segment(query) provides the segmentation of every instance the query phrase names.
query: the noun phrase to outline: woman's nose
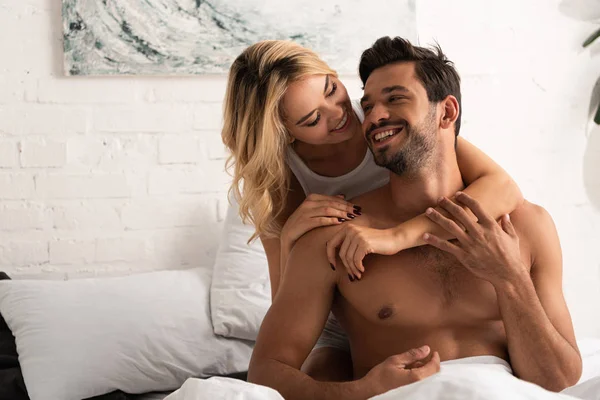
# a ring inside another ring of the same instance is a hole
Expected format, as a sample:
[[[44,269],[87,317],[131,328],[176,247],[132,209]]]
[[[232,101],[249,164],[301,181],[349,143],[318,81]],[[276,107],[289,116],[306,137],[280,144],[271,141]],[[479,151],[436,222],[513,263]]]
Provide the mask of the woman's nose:
[[[331,104],[329,107],[329,114],[330,118],[331,118],[338,121],[343,117],[344,113],[344,108],[343,104],[342,104],[334,103],[336,104]]]

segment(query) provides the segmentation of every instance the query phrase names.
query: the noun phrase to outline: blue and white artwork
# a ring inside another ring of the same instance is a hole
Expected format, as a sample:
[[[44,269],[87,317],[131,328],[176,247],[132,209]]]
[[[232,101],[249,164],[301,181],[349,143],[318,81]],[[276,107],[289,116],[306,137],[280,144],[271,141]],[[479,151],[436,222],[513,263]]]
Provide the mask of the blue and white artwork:
[[[290,39],[314,50],[340,73],[356,73],[360,54],[379,37],[387,35],[404,37],[414,42],[417,38],[416,29],[415,0],[167,0],[63,0],[63,14],[65,70],[66,75],[97,75],[120,74],[166,75],[226,73],[233,60],[249,45],[264,39]]]

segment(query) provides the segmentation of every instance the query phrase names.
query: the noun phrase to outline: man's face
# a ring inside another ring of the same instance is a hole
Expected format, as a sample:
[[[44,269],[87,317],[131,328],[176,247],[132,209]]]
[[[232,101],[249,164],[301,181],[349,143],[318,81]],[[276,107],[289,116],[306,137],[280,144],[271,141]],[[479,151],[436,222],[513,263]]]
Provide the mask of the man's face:
[[[425,88],[417,78],[414,69],[414,63],[408,62],[388,64],[372,72],[365,85],[364,95],[361,101],[361,105],[365,113],[365,118],[362,126],[366,141],[373,154],[377,165],[384,167],[399,175],[415,173],[428,162],[435,145],[438,126],[437,122],[435,105],[429,102]]]

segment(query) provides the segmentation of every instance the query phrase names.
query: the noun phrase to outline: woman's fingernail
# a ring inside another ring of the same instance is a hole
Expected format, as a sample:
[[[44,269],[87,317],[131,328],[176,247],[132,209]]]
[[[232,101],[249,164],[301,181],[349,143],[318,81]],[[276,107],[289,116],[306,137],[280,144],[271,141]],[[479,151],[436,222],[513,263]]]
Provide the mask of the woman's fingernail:
[[[357,205],[355,205],[353,206],[354,210],[355,210],[360,212],[362,209],[363,208]]]
[[[348,218],[353,219],[355,218],[355,215],[349,214],[350,213],[347,214]]]
[[[345,222],[346,220],[342,218],[338,218],[339,222]]]
[[[438,202],[441,202],[446,198],[442,196],[442,198],[441,196],[438,200]]]
[[[335,270],[335,269],[334,265],[330,263],[331,268],[334,272]]]
[[[352,282],[354,282],[354,277],[353,279],[352,275],[348,274],[349,280]]]
[[[456,197],[458,197],[462,195],[463,193],[460,191],[459,190],[456,194]]]
[[[428,240],[430,237],[431,236],[427,233],[426,232],[423,236],[424,241],[425,240]]]
[[[430,214],[434,211],[433,210],[432,208],[428,208],[426,211],[426,214]]]

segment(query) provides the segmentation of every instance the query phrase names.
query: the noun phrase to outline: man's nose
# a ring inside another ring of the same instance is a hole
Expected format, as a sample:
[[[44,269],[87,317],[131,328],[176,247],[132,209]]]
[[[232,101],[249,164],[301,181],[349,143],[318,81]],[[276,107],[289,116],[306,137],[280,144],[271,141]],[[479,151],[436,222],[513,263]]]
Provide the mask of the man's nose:
[[[375,104],[371,110],[368,120],[376,125],[383,121],[386,121],[390,119],[390,115],[388,109],[382,105],[378,104]]]

